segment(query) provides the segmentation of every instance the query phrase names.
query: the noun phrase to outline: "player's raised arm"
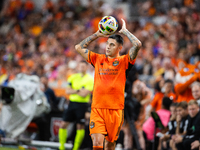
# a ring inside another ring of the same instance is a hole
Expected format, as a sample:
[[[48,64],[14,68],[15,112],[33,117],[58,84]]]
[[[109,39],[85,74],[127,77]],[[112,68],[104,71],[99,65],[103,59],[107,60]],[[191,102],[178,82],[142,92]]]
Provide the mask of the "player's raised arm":
[[[136,57],[140,48],[141,48],[142,44],[138,38],[137,38],[131,33],[126,29],[126,24],[124,20],[122,19],[121,19],[123,23],[122,28],[119,32],[120,33],[122,33],[127,36],[132,44],[133,45],[129,51],[129,55],[131,60],[134,60]]]
[[[87,60],[88,60],[88,52],[89,50],[87,48],[90,43],[95,40],[99,37],[106,37],[108,36],[101,33],[99,32],[101,31],[97,31],[97,32],[88,37],[79,43],[80,44],[75,45],[75,47],[76,51],[80,54]]]

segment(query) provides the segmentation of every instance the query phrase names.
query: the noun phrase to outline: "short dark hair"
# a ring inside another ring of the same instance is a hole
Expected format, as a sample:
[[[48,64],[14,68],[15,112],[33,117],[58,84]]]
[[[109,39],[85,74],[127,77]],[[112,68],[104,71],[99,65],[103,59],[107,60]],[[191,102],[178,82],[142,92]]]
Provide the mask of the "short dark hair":
[[[118,43],[122,45],[123,45],[123,41],[124,43],[122,36],[121,36],[117,34],[113,34],[111,35],[107,38],[111,38],[116,40],[117,42]]]
[[[173,86],[173,80],[170,79],[166,79],[164,83],[171,83]]]
[[[180,107],[186,110],[188,106],[187,102],[185,101],[181,101],[183,102],[178,103],[176,107],[176,108]]]
[[[172,105],[172,100],[168,97],[163,97],[162,101],[162,105],[163,105],[165,109],[169,110],[171,103]]]
[[[178,103],[177,102],[173,102],[170,106],[171,107],[177,107]]]

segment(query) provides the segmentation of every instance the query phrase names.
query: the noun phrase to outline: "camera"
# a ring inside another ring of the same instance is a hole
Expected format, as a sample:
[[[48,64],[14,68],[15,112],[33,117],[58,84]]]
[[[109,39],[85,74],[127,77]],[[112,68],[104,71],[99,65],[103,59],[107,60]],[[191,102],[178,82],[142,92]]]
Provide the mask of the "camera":
[[[1,86],[0,89],[1,94],[0,95],[1,95],[1,99],[3,104],[10,104],[14,99],[14,97],[15,89],[11,87]]]

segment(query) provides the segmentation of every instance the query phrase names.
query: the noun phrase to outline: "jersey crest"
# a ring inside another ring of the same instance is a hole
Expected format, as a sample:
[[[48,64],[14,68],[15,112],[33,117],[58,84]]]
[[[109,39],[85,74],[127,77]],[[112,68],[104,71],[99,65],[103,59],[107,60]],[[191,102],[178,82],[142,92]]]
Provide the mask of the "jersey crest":
[[[119,63],[118,59],[117,61],[116,59],[113,63],[113,66],[117,66]]]

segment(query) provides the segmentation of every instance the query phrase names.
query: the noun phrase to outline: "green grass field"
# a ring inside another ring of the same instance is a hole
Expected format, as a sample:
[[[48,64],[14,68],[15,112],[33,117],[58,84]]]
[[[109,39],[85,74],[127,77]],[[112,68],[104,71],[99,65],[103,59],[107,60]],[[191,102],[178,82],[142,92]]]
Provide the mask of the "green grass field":
[[[0,147],[0,150],[21,150],[17,148],[12,148]]]

